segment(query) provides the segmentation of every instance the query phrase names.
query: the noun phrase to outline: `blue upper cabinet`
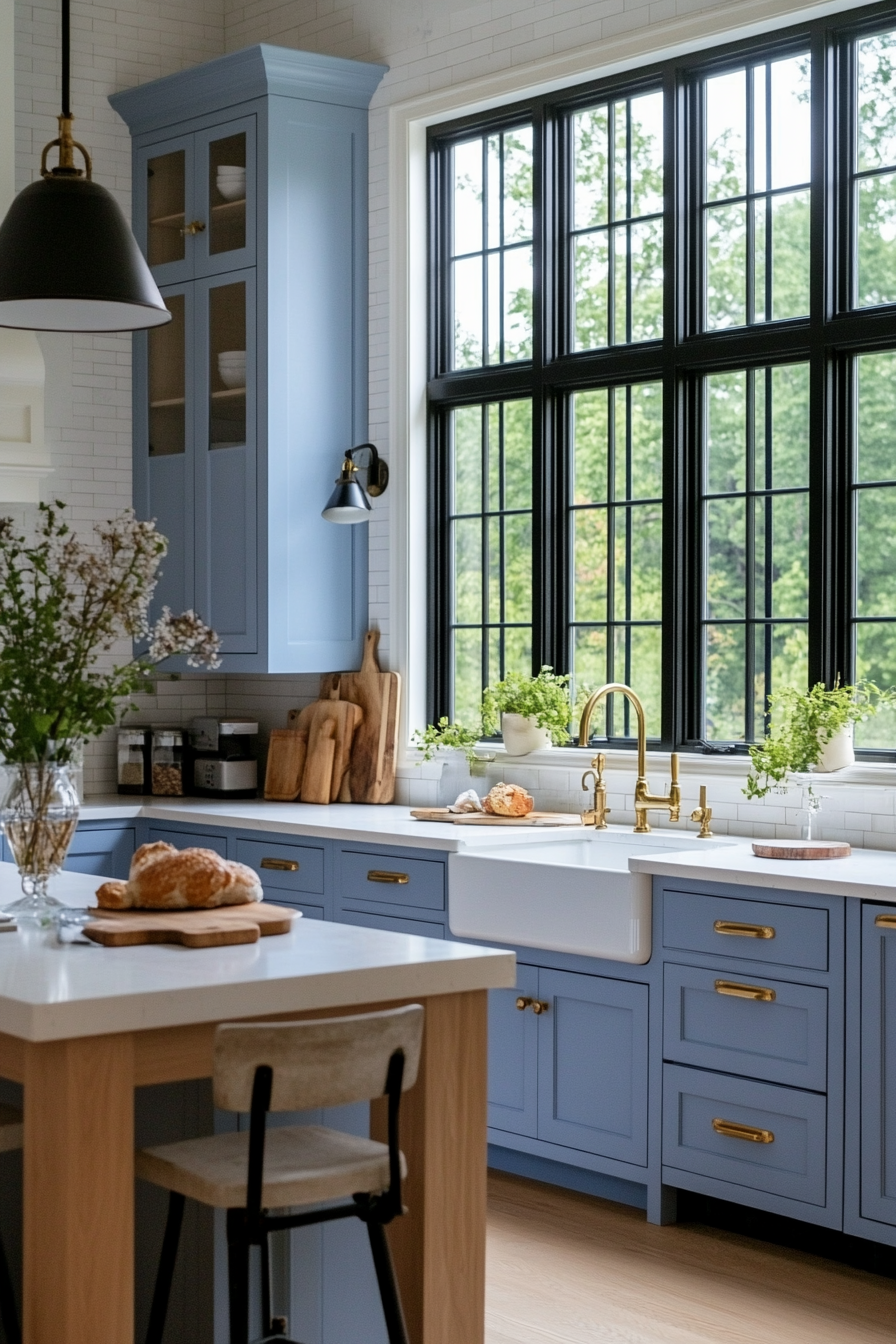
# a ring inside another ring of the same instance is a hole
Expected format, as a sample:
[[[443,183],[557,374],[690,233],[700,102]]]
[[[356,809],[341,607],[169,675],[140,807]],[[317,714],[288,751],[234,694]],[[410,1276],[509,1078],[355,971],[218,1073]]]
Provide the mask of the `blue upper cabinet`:
[[[153,609],[193,607],[223,638],[223,671],[310,672],[358,666],[367,618],[367,527],[336,527],[320,519],[346,448],[367,439],[367,107],[386,67],[261,45],[111,97],[133,136],[134,229],[173,316],[171,324],[134,337],[134,503],[139,516],[155,518],[170,542]]]

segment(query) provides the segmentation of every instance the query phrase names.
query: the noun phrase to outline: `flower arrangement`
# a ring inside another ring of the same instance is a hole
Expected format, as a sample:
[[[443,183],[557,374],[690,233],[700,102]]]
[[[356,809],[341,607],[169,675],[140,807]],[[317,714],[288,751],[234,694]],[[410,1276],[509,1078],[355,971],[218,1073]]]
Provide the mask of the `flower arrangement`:
[[[788,685],[768,697],[773,729],[763,742],[750,748],[751,771],[743,791],[748,798],[761,799],[775,788],[783,789],[788,774],[808,772],[817,764],[827,743],[841,730],[871,717],[881,709],[896,704],[896,690],[882,690],[870,681],[864,680],[854,685],[836,685],[828,690],[821,681],[805,692]]]
[[[64,520],[62,503],[40,506],[36,535],[30,542],[16,532],[12,518],[0,518],[0,752],[8,763],[24,764],[53,758],[59,764],[70,762],[78,743],[115,724],[126,698],[134,694],[157,663],[174,654],[186,654],[190,666],[219,666],[220,639],[192,610],[176,616],[166,607],[151,630],[148,623],[148,610],[167,543],[152,522],[137,521],[131,509],[96,528],[93,545],[74,534]],[[96,662],[122,637],[148,642],[147,654],[107,669]]]

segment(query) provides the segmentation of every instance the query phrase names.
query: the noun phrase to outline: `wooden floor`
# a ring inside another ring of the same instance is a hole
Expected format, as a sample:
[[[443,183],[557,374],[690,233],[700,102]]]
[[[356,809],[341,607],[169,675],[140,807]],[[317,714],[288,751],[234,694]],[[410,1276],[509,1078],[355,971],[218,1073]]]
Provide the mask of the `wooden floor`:
[[[896,1282],[819,1258],[694,1224],[661,1228],[647,1224],[641,1211],[493,1172],[489,1179],[486,1344],[884,1344],[896,1344]]]

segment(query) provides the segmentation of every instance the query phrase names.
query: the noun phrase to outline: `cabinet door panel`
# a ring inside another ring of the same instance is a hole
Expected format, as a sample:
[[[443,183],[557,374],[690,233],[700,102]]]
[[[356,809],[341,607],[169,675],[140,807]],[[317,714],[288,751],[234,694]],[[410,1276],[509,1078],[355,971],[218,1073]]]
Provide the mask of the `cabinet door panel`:
[[[595,976],[540,970],[538,997],[550,1006],[539,1019],[539,1099],[538,1138],[640,1165],[647,1162],[647,986]]]
[[[195,216],[194,185],[194,137],[188,134],[141,149],[135,157],[133,216],[139,242],[158,285],[164,285],[189,279],[194,275],[195,237],[187,231]]]
[[[517,986],[513,989],[498,989],[489,991],[488,1122],[490,1127],[534,1137],[537,1132],[537,1044],[538,1022],[530,1006],[521,1011],[516,1005],[518,997],[536,998],[538,994],[538,969],[532,966],[517,965]]]
[[[369,912],[343,908],[340,912],[337,921],[359,926],[444,940],[445,934],[443,925],[426,921],[389,915],[374,914]]]
[[[120,829],[97,830],[79,830],[75,835],[64,864],[64,870],[116,879],[128,880],[131,859],[135,851],[135,829]]]
[[[256,117],[248,116],[195,134],[195,194],[197,214],[206,227],[195,239],[195,275],[219,274],[255,264],[256,247]]]
[[[879,914],[896,918],[896,908],[865,904],[862,913],[861,1094],[861,1213],[863,1217],[896,1225],[896,930],[877,926],[875,921]]]
[[[222,637],[222,653],[251,653],[257,650],[256,575],[256,439],[255,272],[246,271],[213,280],[195,282],[197,387],[195,433],[195,609]],[[224,362],[243,353],[242,372]]]

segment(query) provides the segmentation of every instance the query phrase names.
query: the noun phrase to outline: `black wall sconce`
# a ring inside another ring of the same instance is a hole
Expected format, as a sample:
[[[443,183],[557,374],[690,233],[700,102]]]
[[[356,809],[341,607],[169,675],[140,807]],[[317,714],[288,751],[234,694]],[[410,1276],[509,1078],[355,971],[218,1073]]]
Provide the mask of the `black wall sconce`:
[[[388,484],[389,472],[387,464],[381,457],[373,444],[368,443],[352,448],[346,452],[341,474],[321,516],[328,521],[340,524],[351,524],[368,522],[371,511],[370,497],[377,497],[383,494]],[[366,472],[366,489],[358,482],[357,475],[359,469]]]

